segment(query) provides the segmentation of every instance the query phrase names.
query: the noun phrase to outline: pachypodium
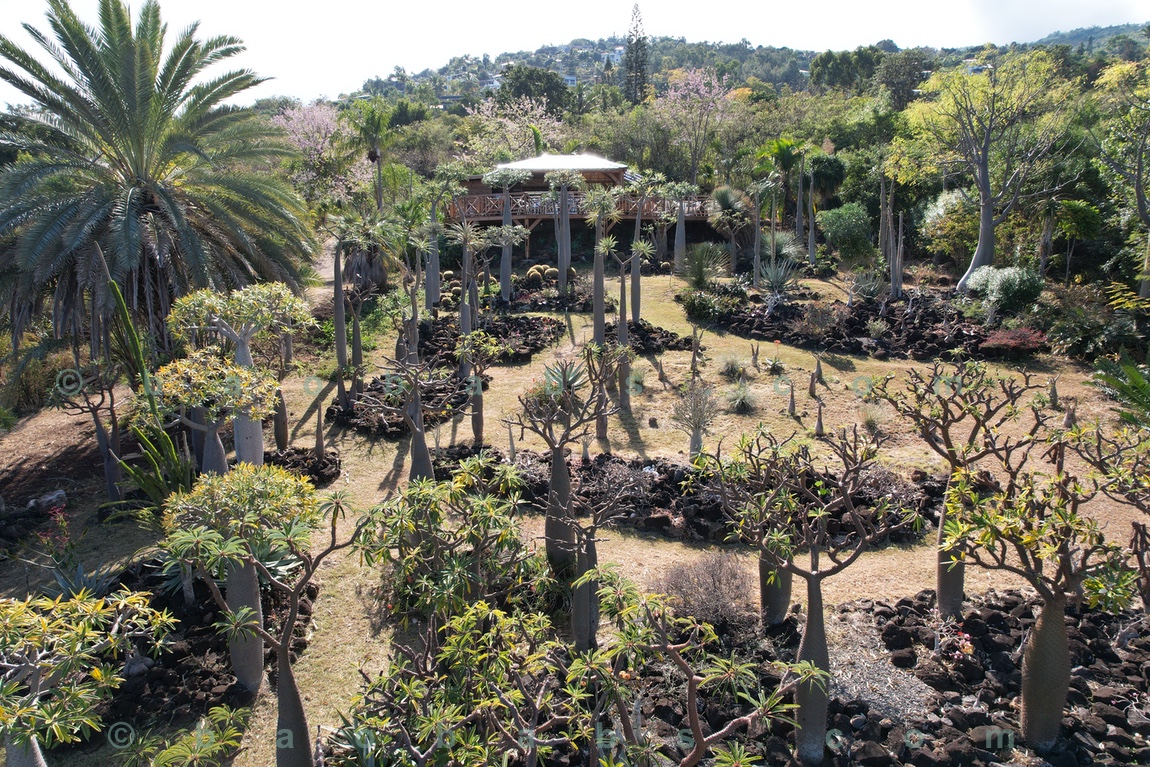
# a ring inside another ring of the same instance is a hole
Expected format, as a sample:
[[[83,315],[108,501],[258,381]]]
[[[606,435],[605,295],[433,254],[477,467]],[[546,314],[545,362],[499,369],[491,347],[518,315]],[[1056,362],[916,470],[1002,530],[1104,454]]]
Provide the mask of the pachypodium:
[[[1055,432],[1047,439],[1013,451],[1000,451],[994,455],[994,471],[1000,485],[990,488],[969,468],[961,468],[952,479],[946,498],[947,515],[944,544],[961,557],[983,567],[1007,571],[1023,578],[1037,591],[1043,605],[1024,648],[1022,667],[1021,724],[1024,740],[1039,753],[1052,749],[1059,734],[1071,677],[1071,660],[1065,622],[1066,604],[1084,597],[1088,605],[1108,610],[1124,609],[1136,594],[1136,573],[1126,565],[1127,553],[1120,546],[1106,541],[1098,522],[1084,514],[1082,507],[1100,492],[1097,487],[1080,481],[1069,473],[1064,462],[1069,446],[1065,433]],[[1052,464],[1048,474],[1031,470],[1043,457]]]
[[[809,445],[793,445],[773,439],[762,427],[754,437],[743,437],[730,460],[710,455],[703,463],[709,472],[740,537],[754,544],[764,562],[759,569],[773,589],[770,571],[784,570],[805,581],[807,592],[807,616],[796,660],[807,662],[823,672],[829,671],[829,653],[825,624],[822,582],[848,568],[866,549],[900,529],[917,524],[918,517],[913,510],[891,508],[885,500],[867,506],[858,501],[865,474],[877,457],[881,439],[873,435],[863,435],[856,427],[848,433],[845,429],[823,441],[830,454],[825,460],[816,458]],[[796,754],[805,765],[823,764],[829,697],[825,686],[813,681],[796,687]],[[840,531],[832,532],[831,518],[837,518]]]
[[[178,511],[191,519],[200,518],[210,524],[188,525],[170,536],[166,545],[175,557],[192,564],[205,581],[222,617],[216,625],[228,635],[232,644],[243,639],[260,648],[257,671],[262,679],[263,643],[275,649],[277,662],[276,767],[310,767],[314,764],[310,733],[300,691],[292,669],[291,647],[302,600],[318,569],[329,556],[358,544],[370,522],[363,516],[350,532],[341,534],[339,527],[350,512],[345,498],[340,493],[318,502],[310,484],[275,467],[241,467],[226,476],[204,481],[182,501]],[[225,598],[210,576],[211,570],[220,569],[251,568],[287,601],[288,610],[278,634],[265,630],[261,613],[233,599],[230,587]],[[300,564],[291,579],[272,572],[255,553],[267,544],[283,550]],[[323,527],[325,532],[320,550],[312,551],[312,536]],[[224,508],[225,516],[212,518],[213,509]]]
[[[165,512],[174,522],[167,547],[175,558],[207,581],[221,568],[225,573],[228,610],[263,628],[263,617],[260,594],[258,560],[236,542],[246,542],[248,546],[260,543],[280,549],[291,549],[293,542],[279,534],[287,526],[306,533],[314,526],[318,507],[311,483],[276,467],[240,464],[227,474],[202,477],[191,491],[173,496],[166,505]],[[258,693],[264,678],[264,645],[260,633],[232,632],[228,639],[233,670],[239,683],[252,694]],[[201,554],[200,547],[209,552],[229,544],[228,556]]]
[[[910,423],[921,440],[938,456],[944,460],[952,480],[959,472],[970,469],[1004,451],[1025,450],[1038,439],[1046,418],[1034,396],[1043,385],[1027,373],[1017,377],[993,374],[984,363],[966,361],[947,366],[937,362],[924,370],[911,368],[901,389],[893,385],[893,375],[876,382],[867,398],[888,403],[902,419]],[[960,547],[953,540],[950,546],[943,547],[946,509],[938,531],[937,606],[943,618],[961,618],[964,577]],[[1033,421],[1028,425],[1024,416],[1029,409]]]
[[[123,682],[122,671],[126,660],[136,659],[137,645],[143,642],[157,647],[176,622],[169,614],[149,607],[150,594],[125,590],[100,599],[83,591],[68,599],[39,597],[0,600],[0,712],[0,734],[5,740],[9,767],[47,767],[40,746],[51,747],[58,743],[72,743],[100,728],[99,707],[106,697]]]
[[[572,515],[569,471],[565,455],[566,448],[586,436],[602,414],[615,412],[615,407],[606,404],[601,392],[615,372],[615,365],[588,366],[576,361],[561,361],[545,369],[544,383],[518,398],[522,411],[504,422],[525,431],[529,431],[543,439],[550,453],[551,471],[545,527],[547,557],[556,576],[569,581],[577,566],[575,529],[571,524]]]
[[[212,290],[202,290],[180,298],[174,304],[167,320],[176,336],[189,343],[200,344],[206,341],[222,340],[234,344],[234,360],[236,365],[245,368],[255,368],[252,352],[253,341],[260,335],[278,337],[296,327],[305,327],[314,323],[307,304],[282,283],[267,283],[247,287],[225,296]],[[259,416],[241,407],[236,414],[234,427],[237,459],[257,465],[263,463],[263,435]]]

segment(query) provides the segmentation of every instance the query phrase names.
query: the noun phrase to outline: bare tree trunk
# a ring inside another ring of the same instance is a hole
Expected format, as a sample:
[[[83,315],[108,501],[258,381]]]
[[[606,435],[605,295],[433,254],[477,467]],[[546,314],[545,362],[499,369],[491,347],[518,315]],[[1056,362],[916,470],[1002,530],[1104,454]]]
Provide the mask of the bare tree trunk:
[[[571,244],[569,198],[569,192],[567,186],[561,186],[559,196],[560,240],[558,246],[559,257],[558,262],[559,275],[558,280],[558,288],[561,295],[566,294],[568,290],[568,274],[571,264]]]
[[[797,188],[796,209],[795,232],[796,240],[801,241],[804,233],[803,218],[803,208],[804,202],[803,191],[803,187],[805,172],[805,154],[801,155],[800,170],[797,180]]]
[[[810,767],[823,764],[826,741],[826,728],[829,698],[826,690],[820,682],[812,681],[797,687],[795,700],[798,707],[796,714],[796,750],[799,760]],[[815,574],[806,575],[808,600],[806,621],[796,660],[800,662],[810,662],[820,670],[829,671],[829,655],[825,630],[825,619],[820,577]]]
[[[277,649],[277,677],[276,684],[277,698],[276,767],[313,767],[314,763],[309,728],[298,685],[291,667],[290,650],[290,630],[286,642],[281,642],[281,647]]]
[[[194,423],[200,425],[204,429],[190,428],[192,452],[196,463],[196,467],[200,472],[204,471],[205,438],[207,426],[206,409],[200,405],[189,409],[188,419]]]
[[[605,332],[605,271],[604,256],[600,251],[598,246],[603,236],[603,226],[602,222],[596,222],[596,245],[593,263],[593,342],[600,347],[606,343]]]
[[[473,442],[476,447],[482,446],[484,438],[484,427],[483,396],[482,381],[477,374],[471,385],[474,387],[471,399],[471,420],[473,435]]]
[[[780,625],[787,617],[791,602],[793,576],[790,571],[783,569],[775,569],[771,560],[760,554],[758,562],[760,593],[760,611],[763,628]]]
[[[950,618],[961,620],[964,591],[964,563],[958,556],[956,552],[943,550],[945,515],[945,511],[939,521],[937,545],[936,600],[940,615],[943,619]]]
[[[274,417],[274,432],[277,451],[282,452],[288,448],[289,438],[289,419],[286,401],[283,396],[282,390],[277,390],[277,402]]]
[[[816,234],[814,204],[814,184],[812,177],[811,182],[811,187],[808,193],[808,254],[809,262],[813,267],[816,263]]]
[[[577,566],[575,531],[570,522],[570,477],[562,445],[551,449],[551,477],[549,487],[549,498],[545,522],[546,552],[548,560],[555,575],[562,580],[573,580]]]
[[[965,292],[971,275],[979,268],[993,264],[995,245],[995,217],[992,203],[988,200],[980,203],[980,214],[979,237],[974,256],[968,268],[956,287],[959,292]]]
[[[434,479],[434,468],[427,442],[422,410],[421,397],[417,384],[414,388],[405,413],[405,417],[411,436],[410,448],[411,452],[411,464],[409,472],[409,481],[420,479]]]
[[[440,268],[438,234],[432,230],[428,240],[428,264],[425,281],[425,306],[428,312],[432,312],[440,301]],[[430,207],[429,220],[433,225],[437,223],[437,214],[438,200],[433,200]]]
[[[263,618],[258,575],[255,564],[249,562],[229,565],[226,570],[226,599],[229,610],[236,612],[243,608],[250,608],[252,620],[258,625],[263,626]],[[264,679],[264,644],[261,636],[253,635],[248,637],[229,640],[229,651],[232,667],[238,683],[254,695],[260,690]]]
[[[342,267],[342,255],[337,247],[334,263],[334,278],[333,321],[338,372],[337,376],[340,407],[346,409],[349,404],[344,382],[344,374],[348,364],[346,319]]]
[[[617,329],[619,348],[625,350],[629,343],[628,337],[627,312],[626,264],[620,266],[620,293]],[[626,411],[630,411],[630,380],[631,367],[628,355],[624,355],[618,366],[618,396],[620,408]]]
[[[203,473],[222,475],[229,471],[224,447],[219,432],[222,424],[209,424],[204,438]]]
[[[1045,278],[1048,266],[1049,258],[1053,246],[1055,217],[1055,208],[1053,204],[1048,204],[1043,220],[1043,228],[1041,237],[1039,243],[1038,255],[1039,265],[1039,275]]]
[[[632,321],[638,324],[641,316],[641,260],[632,250],[631,265],[631,276],[632,280],[631,291],[631,313]],[[643,207],[647,198],[643,197],[638,200],[633,243],[640,241]]]
[[[1146,251],[1144,257],[1142,269],[1142,273],[1139,279],[1139,296],[1145,298],[1150,298],[1150,234],[1148,234]]]
[[[34,739],[23,745],[15,745],[9,736],[6,747],[6,764],[10,767],[48,767],[38,744]]]
[[[508,242],[502,246],[500,265],[500,283],[501,297],[505,303],[509,303],[511,298],[512,256],[512,245]],[[510,193],[509,187],[504,189],[502,222],[504,227],[510,227],[512,223]],[[564,279],[561,274],[560,280]]]
[[[677,216],[675,228],[673,265],[675,273],[680,273],[684,267],[685,263],[686,248],[685,235],[685,199],[678,202],[677,211]]]
[[[1045,603],[1032,630],[1023,655],[1021,723],[1023,737],[1030,746],[1040,753],[1048,751],[1057,740],[1069,688],[1071,665],[1065,621],[1065,597],[1059,595]]]

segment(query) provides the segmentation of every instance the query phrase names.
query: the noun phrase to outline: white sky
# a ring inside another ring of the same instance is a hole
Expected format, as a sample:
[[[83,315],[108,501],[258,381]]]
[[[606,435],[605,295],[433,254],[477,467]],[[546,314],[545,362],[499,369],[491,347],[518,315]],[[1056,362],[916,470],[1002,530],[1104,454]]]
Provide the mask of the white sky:
[[[444,65],[452,55],[489,55],[567,42],[578,37],[594,39],[627,33],[632,0],[565,0],[559,2],[512,0],[321,0],[317,2],[253,0],[161,0],[161,12],[169,27],[169,39],[193,21],[201,21],[198,37],[228,33],[242,39],[249,50],[229,62],[275,79],[250,92],[252,98],[281,94],[308,100],[322,95],[332,97],[358,89],[367,78],[389,75],[397,64],[411,73]],[[1058,30],[1148,21],[1150,6],[1143,0],[920,0],[823,0],[819,3],[728,0],[713,6],[696,0],[649,0],[640,3],[647,34],[709,41],[736,42],[815,50],[848,49],[890,38],[901,46],[957,47],[992,42],[1032,41]],[[0,33],[39,52],[20,25],[25,21],[47,33],[46,0],[0,0]],[[81,18],[95,26],[98,0],[71,0]],[[0,103],[26,101],[18,91],[0,82]],[[138,8],[143,0],[130,0]]]

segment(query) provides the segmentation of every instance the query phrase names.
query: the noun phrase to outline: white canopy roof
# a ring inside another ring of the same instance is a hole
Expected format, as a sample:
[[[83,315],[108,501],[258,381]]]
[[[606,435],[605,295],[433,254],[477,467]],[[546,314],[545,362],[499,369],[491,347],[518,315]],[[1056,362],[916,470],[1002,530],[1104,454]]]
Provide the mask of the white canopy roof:
[[[627,164],[614,162],[593,154],[579,154],[565,155],[544,154],[515,162],[500,164],[495,167],[536,172],[542,172],[564,170],[587,171],[615,171],[627,169]]]

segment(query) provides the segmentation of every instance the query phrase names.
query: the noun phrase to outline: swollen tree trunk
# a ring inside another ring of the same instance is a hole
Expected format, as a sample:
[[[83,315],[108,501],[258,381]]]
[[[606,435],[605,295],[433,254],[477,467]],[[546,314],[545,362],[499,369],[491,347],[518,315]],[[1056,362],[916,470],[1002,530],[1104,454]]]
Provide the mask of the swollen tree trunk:
[[[411,464],[409,474],[409,481],[420,479],[434,479],[434,469],[427,442],[419,388],[417,383],[411,394],[404,417],[411,434]]]
[[[699,456],[702,450],[703,435],[701,427],[692,428],[689,438],[689,457],[692,462]]]
[[[192,452],[196,463],[196,467],[200,472],[204,471],[205,436],[207,428],[206,409],[200,405],[189,409],[188,420],[204,428],[190,428]]]
[[[257,466],[264,464],[263,430],[260,421],[251,417],[250,411],[246,408],[235,414],[233,427],[236,457],[237,461]],[[241,340],[236,344],[235,362],[238,366],[246,368],[255,367],[248,340]]]
[[[274,433],[277,451],[282,452],[288,448],[289,438],[289,423],[288,412],[286,401],[283,396],[282,389],[277,392],[277,402],[273,420],[274,426]]]
[[[572,588],[572,635],[576,652],[584,652],[596,648],[597,618],[597,597],[598,583],[589,582]],[[585,541],[579,548],[577,555],[576,579],[580,577],[597,566],[597,554],[593,540]]]
[[[995,234],[996,224],[992,201],[987,199],[988,195],[983,195],[980,204],[979,229],[979,237],[974,256],[967,270],[957,285],[957,291],[965,292],[971,275],[979,268],[992,264],[995,247]]]
[[[281,640],[281,645],[277,650],[277,732],[276,767],[314,767],[309,728],[298,685],[291,667],[290,648],[291,639],[290,630],[286,630],[286,641]]]
[[[605,271],[604,256],[598,247],[603,235],[603,223],[596,223],[596,245],[593,263],[593,342],[597,345],[601,346],[605,344]]]
[[[252,611],[251,617],[256,624],[262,626],[263,620],[258,573],[254,563],[230,564],[226,570],[226,600],[229,610],[235,612],[246,607]],[[253,695],[258,693],[264,678],[264,640],[256,634],[247,637],[228,640],[232,667],[238,683]]]
[[[953,618],[961,621],[964,592],[964,562],[958,558],[958,552],[943,549],[945,517],[945,511],[939,521],[937,545],[936,598],[938,610],[942,619]]]
[[[677,273],[681,273],[685,264],[686,247],[685,236],[685,200],[679,200],[677,207],[677,215],[675,229],[673,260],[674,270]]]
[[[118,445],[113,445],[113,440],[100,418],[98,413],[93,412],[93,418],[95,422],[95,434],[99,451],[102,458],[107,497],[110,502],[118,502],[122,500],[120,485],[122,474],[117,456],[121,452]]]
[[[351,363],[353,370],[353,379],[352,390],[354,399],[358,400],[363,394],[363,358],[360,313],[362,309],[362,303],[358,303],[352,313],[352,328]]]
[[[484,434],[483,388],[480,378],[477,374],[471,384],[474,388],[471,398],[471,421],[473,433],[473,440],[475,447],[483,446]]]
[[[788,614],[791,602],[793,574],[786,569],[775,569],[771,560],[760,554],[758,562],[760,593],[760,608],[761,620],[764,628],[776,626],[784,622]]]
[[[222,424],[208,424],[204,439],[204,449],[202,465],[202,473],[222,475],[229,471],[225,451],[219,431]]]
[[[1037,752],[1044,753],[1054,745],[1059,733],[1070,682],[1071,665],[1065,621],[1065,596],[1060,595],[1046,601],[1032,630],[1023,655],[1022,670],[1021,724],[1024,740]]]
[[[511,298],[512,256],[512,245],[507,241],[502,247],[500,266],[500,284],[501,296],[504,303],[509,303]],[[504,188],[502,222],[504,227],[512,226],[510,187]]]
[[[799,686],[796,691],[796,723],[796,752],[800,761],[809,767],[822,764],[826,742],[826,728],[829,698],[825,688],[816,681],[811,681]],[[810,662],[819,669],[829,671],[829,655],[825,630],[825,619],[820,577],[815,574],[806,575],[808,600],[806,621],[796,660],[800,662]]]
[[[34,739],[23,745],[16,745],[9,738],[6,748],[6,764],[10,767],[48,767],[38,744]]]
[[[546,554],[551,567],[556,576],[562,580],[572,580],[577,569],[576,540],[575,531],[570,522],[570,477],[562,446],[551,448],[551,476],[549,488],[549,497],[545,522]]]

